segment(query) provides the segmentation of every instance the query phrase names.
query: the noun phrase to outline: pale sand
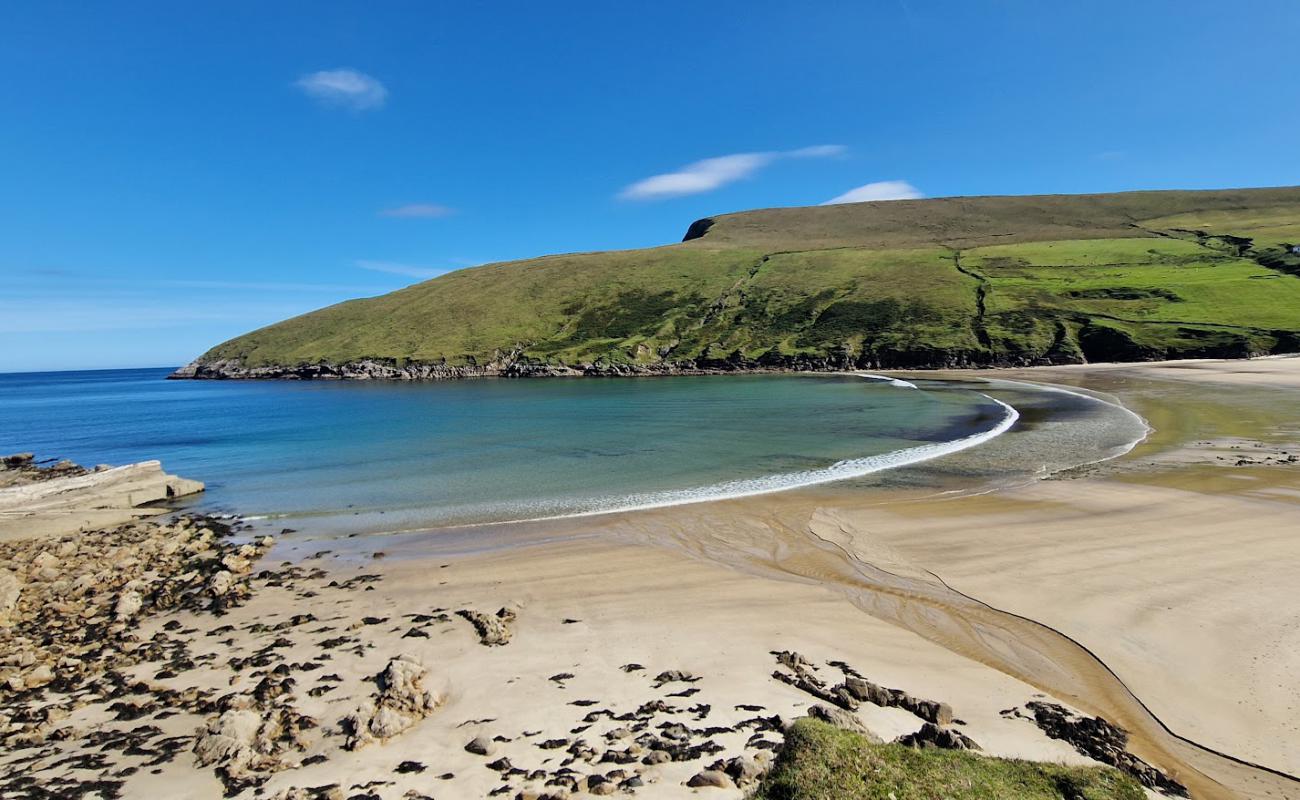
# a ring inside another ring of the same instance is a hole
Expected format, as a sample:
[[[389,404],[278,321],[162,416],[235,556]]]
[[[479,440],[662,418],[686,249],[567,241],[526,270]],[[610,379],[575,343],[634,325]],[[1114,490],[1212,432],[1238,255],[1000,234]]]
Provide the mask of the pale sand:
[[[858,611],[837,594],[817,586],[764,580],[656,548],[579,541],[521,550],[496,557],[453,561],[443,570],[397,553],[378,567],[367,563],[358,569],[385,575],[373,593],[355,593],[339,611],[353,619],[366,614],[399,620],[402,613],[468,607],[491,611],[503,603],[518,604],[513,640],[502,648],[479,645],[462,619],[433,629],[432,639],[399,639],[409,625],[367,627],[377,647],[357,664],[356,675],[375,674],[394,653],[408,652],[421,656],[449,701],[414,730],[387,743],[271,779],[267,789],[353,780],[359,775],[399,781],[384,796],[398,797],[407,786],[430,788],[437,796],[480,797],[502,782],[484,763],[502,755],[521,768],[557,768],[565,750],[540,750],[536,743],[553,738],[578,738],[569,732],[590,711],[607,708],[622,713],[659,698],[683,709],[703,703],[713,708],[703,721],[690,714],[662,715],[655,722],[677,718],[695,727],[727,726],[760,714],[800,717],[815,699],[770,677],[777,664],[769,651],[791,649],[806,655],[832,682],[838,673],[824,662],[843,659],[876,682],[927,698],[953,698],[955,714],[967,722],[963,729],[990,753],[1086,764],[1068,745],[1045,738],[1030,721],[1000,717],[999,710],[1022,705],[1036,695],[1033,688]],[[709,736],[728,750],[713,757],[649,768],[640,797],[740,797],[740,790],[688,789],[682,783],[714,759],[742,753],[749,731]],[[866,706],[861,716],[877,734],[889,739],[918,729],[920,721],[904,711]],[[673,669],[694,673],[699,693],[683,700],[666,696],[689,684],[653,688],[652,676]],[[490,759],[465,753],[463,745],[476,735],[512,737]],[[429,773],[414,778],[390,774],[393,766],[407,759],[429,764]],[[600,744],[600,733],[624,724],[603,720],[580,736]],[[344,700],[325,712],[303,704],[304,711],[332,720],[348,708]],[[237,614],[262,619],[272,601],[255,602]],[[427,774],[455,773],[444,791]],[[560,686],[548,677],[566,672],[575,675]],[[738,710],[740,704],[763,705],[762,712]],[[625,673],[622,665],[640,663],[645,670]],[[292,659],[310,657],[310,648],[286,655]],[[567,703],[590,699],[598,704],[581,708]],[[596,771],[620,767],[606,763]]]
[[[802,713],[813,698],[771,678],[774,650],[798,650],[835,681],[827,660],[844,660],[877,683],[952,704],[965,732],[992,754],[1081,763],[1088,761],[1026,720],[998,713],[1048,696],[1132,730],[1133,750],[1189,785],[1195,798],[1300,797],[1300,782],[1203,751],[1161,728],[1234,757],[1293,774],[1300,772],[1295,721],[1300,677],[1300,601],[1295,593],[1300,540],[1300,466],[1229,466],[1223,461],[1169,457],[1189,449],[1184,431],[1202,430],[1284,454],[1300,420],[1300,403],[1285,404],[1300,379],[1300,359],[1263,361],[1001,371],[995,376],[1066,383],[1112,392],[1157,424],[1156,436],[1119,465],[1144,463],[1142,471],[1098,469],[1075,481],[1042,481],[981,496],[921,500],[904,493],[803,492],[528,526],[518,532],[537,544],[454,558],[458,541],[439,534],[336,542],[354,553],[308,557],[327,543],[283,541],[271,556],[327,568],[328,575],[295,590],[265,586],[225,620],[176,617],[193,628],[200,667],[162,683],[223,688],[233,680],[223,662],[286,636],[285,661],[304,662],[320,656],[325,627],[353,630],[362,649],[334,648],[323,669],[300,674],[294,703],[329,729],[374,688],[366,679],[400,652],[419,656],[447,703],[401,736],[348,754],[329,736],[314,750],[329,760],[272,776],[266,797],[285,787],[394,781],[374,790],[391,799],[414,787],[439,797],[478,797],[502,783],[486,762],[503,755],[522,768],[555,770],[565,751],[540,749],[535,743],[569,733],[591,709],[631,710],[647,700],[666,699],[680,711],[655,718],[726,727],[755,714],[734,707],[754,703],[787,719]],[[514,639],[504,647],[484,647],[459,617],[429,624],[429,638],[400,638],[412,625],[401,615],[471,607],[487,612],[517,602]],[[131,775],[124,796],[218,797],[220,784],[182,756],[153,773]],[[739,797],[740,790],[688,789],[681,783],[715,757],[647,768],[641,797]],[[859,717],[883,739],[916,730],[920,720],[905,712],[865,705]],[[691,698],[665,697],[686,684],[652,688],[651,676],[671,668],[700,676]],[[463,744],[478,733],[511,737],[490,759],[464,752]],[[282,632],[241,630],[254,623],[274,624],[307,610],[321,621]],[[327,588],[324,582],[364,573],[383,575],[372,591]],[[713,734],[723,758],[749,751],[745,732]],[[339,688],[313,698],[306,692],[328,671],[340,674]],[[179,734],[192,732],[197,720],[187,713],[160,723]],[[201,634],[219,624],[236,625],[229,644]],[[596,743],[614,723],[602,720],[580,735]],[[428,765],[423,774],[394,774],[404,759]],[[145,639],[171,617],[163,615],[140,630]],[[685,709],[700,703],[712,706],[702,721]],[[257,678],[238,677],[230,688],[246,691]],[[372,562],[370,549],[385,549],[389,558]],[[1179,391],[1162,389],[1174,370]],[[1237,389],[1248,412],[1234,412]],[[576,765],[585,772],[619,765]],[[560,687],[550,675],[573,673]],[[386,621],[362,626],[365,615]],[[623,672],[630,661],[647,669]]]
[[[1043,374],[1067,375],[1071,373],[1097,374],[1112,371],[1126,372],[1151,378],[1215,384],[1277,388],[1300,389],[1300,356],[1290,355],[1241,360],[1225,360],[1197,359],[1161,362],[1146,364],[1118,363],[1077,365],[1017,371],[1024,375]],[[992,371],[983,374],[997,374]]]

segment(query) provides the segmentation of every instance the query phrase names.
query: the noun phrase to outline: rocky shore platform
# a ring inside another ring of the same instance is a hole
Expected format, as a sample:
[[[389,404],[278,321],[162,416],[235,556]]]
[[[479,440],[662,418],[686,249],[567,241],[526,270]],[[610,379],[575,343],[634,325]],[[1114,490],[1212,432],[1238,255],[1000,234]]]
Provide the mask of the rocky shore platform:
[[[0,794],[7,798],[271,798],[275,800],[412,800],[435,797],[557,798],[616,795],[742,797],[753,792],[779,755],[788,725],[804,716],[912,747],[1030,755],[1054,761],[1111,764],[1170,796],[1183,794],[1182,786],[1126,751],[1123,731],[1065,708],[1011,680],[994,683],[988,702],[960,707],[871,679],[868,665],[824,656],[862,651],[805,638],[821,659],[777,646],[802,639],[784,621],[743,631],[714,616],[714,634],[664,622],[682,616],[652,592],[632,637],[610,604],[544,590],[548,583],[576,584],[573,559],[550,556],[532,559],[533,584],[515,581],[521,562],[421,562],[377,552],[306,550],[286,537],[280,545],[235,519],[181,513],[172,518],[0,542]],[[613,559],[591,554],[615,575],[629,568],[623,551]],[[700,575],[687,568],[683,599],[693,603]],[[922,672],[936,670],[935,653],[922,648],[915,655]],[[736,596],[725,579],[715,589]]]
[[[38,461],[32,453],[19,453],[0,458],[0,540],[72,531],[81,528],[108,526],[168,512],[167,502],[203,491],[203,483],[165,473],[159,461],[153,460],[115,467],[104,465],[86,468],[67,460]]]

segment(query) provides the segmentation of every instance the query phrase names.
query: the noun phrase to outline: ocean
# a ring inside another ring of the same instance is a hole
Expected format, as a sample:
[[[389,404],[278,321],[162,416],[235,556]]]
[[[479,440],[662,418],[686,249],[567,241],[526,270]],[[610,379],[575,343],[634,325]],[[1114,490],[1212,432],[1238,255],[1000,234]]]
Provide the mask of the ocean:
[[[258,518],[324,522],[370,530],[407,530],[596,513],[749,495],[848,480],[984,446],[1016,423],[1017,411],[978,388],[937,381],[908,382],[850,375],[753,375],[600,379],[474,380],[429,383],[167,381],[167,368],[0,375],[0,451],[115,465],[155,458],[169,471],[207,483],[197,507]]]

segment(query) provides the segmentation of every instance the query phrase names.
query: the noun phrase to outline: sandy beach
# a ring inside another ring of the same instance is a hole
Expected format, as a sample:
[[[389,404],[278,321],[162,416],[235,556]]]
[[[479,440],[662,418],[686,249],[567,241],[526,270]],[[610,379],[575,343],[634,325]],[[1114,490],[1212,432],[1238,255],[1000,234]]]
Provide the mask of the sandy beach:
[[[213,567],[171,592],[192,599],[158,609],[102,609],[114,655],[95,651],[111,679],[61,681],[63,661],[37,679],[13,628],[0,676],[6,683],[0,794],[11,796],[366,798],[601,795],[743,797],[780,746],[782,725],[818,706],[846,714],[883,741],[917,733],[929,722],[962,734],[987,754],[1075,764],[1095,762],[1074,743],[1049,736],[1031,703],[1046,702],[1074,714],[1098,716],[1129,731],[1128,751],[1199,798],[1300,798],[1300,606],[1295,595],[1300,539],[1300,358],[961,372],[1083,388],[1112,396],[1150,421],[1154,434],[1121,459],[994,491],[937,497],[884,489],[857,496],[814,490],[518,527],[514,546],[474,552],[464,536],[408,535],[323,541],[292,532],[240,553],[252,533],[237,526],[227,538],[196,535],[212,522],[138,522],[147,551],[161,553],[179,528]],[[79,534],[46,532],[42,539],[3,542],[5,568],[19,577],[13,617],[60,579],[71,587],[97,553],[78,551]],[[892,690],[865,699],[834,694],[855,680]],[[212,581],[246,581],[237,602],[221,602]],[[40,579],[29,564],[46,551],[61,559]],[[155,579],[146,568],[137,575],[143,597]]]

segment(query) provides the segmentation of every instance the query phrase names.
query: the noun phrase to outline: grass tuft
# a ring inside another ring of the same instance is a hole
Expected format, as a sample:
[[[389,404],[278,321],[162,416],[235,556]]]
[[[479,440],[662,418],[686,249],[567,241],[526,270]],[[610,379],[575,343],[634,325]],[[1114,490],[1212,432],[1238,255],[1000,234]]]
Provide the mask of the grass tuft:
[[[1066,800],[1143,800],[1147,796],[1135,780],[1110,767],[1077,767],[983,756],[968,752],[930,749],[920,750],[894,744],[872,744],[866,737],[810,718],[797,720],[787,732],[786,743],[771,773],[764,780],[753,797],[757,800]]]

